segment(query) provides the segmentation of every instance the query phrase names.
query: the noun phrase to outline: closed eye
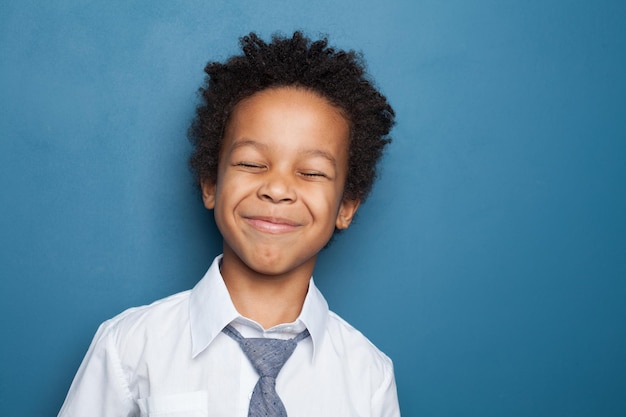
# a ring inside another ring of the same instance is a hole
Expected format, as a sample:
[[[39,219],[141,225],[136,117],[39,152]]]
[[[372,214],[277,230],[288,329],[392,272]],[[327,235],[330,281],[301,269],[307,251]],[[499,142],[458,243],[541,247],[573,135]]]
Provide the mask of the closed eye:
[[[299,174],[301,175],[308,178],[326,178],[328,177],[325,173],[317,171],[303,171]]]
[[[255,163],[247,162],[239,162],[234,164],[235,166],[250,169],[261,169],[265,168],[264,165]]]

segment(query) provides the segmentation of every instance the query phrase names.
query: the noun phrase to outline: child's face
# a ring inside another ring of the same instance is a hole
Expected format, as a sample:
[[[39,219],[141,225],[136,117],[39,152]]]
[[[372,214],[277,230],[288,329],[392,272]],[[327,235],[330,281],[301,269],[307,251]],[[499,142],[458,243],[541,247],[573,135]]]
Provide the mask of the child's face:
[[[240,102],[233,111],[223,138],[216,184],[203,183],[203,196],[206,208],[213,209],[217,225],[224,239],[224,256],[234,256],[254,272],[266,275],[281,275],[299,271],[311,275],[318,253],[330,239],[336,227],[342,229],[347,228],[358,206],[358,201],[344,201],[342,196],[348,168],[349,125],[339,110],[323,98],[307,90],[285,87],[262,91]]]

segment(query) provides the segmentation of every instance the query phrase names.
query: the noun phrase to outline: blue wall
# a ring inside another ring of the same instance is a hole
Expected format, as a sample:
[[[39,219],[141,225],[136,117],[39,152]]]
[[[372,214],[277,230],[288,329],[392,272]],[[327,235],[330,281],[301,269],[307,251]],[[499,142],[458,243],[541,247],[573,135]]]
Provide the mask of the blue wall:
[[[0,1],[0,359],[0,416],[55,416],[98,324],[122,310],[194,286],[221,247],[214,225],[194,191],[185,163],[189,148],[185,136],[207,59],[222,59],[237,51],[237,38],[253,29],[266,36],[301,28],[313,35],[328,33],[335,46],[363,50],[374,78],[397,110],[398,124],[377,185],[353,227],[339,238],[321,258],[315,276],[333,309],[359,328],[395,361],[403,416],[626,416],[626,3],[618,0],[592,2],[547,0],[265,1]]]

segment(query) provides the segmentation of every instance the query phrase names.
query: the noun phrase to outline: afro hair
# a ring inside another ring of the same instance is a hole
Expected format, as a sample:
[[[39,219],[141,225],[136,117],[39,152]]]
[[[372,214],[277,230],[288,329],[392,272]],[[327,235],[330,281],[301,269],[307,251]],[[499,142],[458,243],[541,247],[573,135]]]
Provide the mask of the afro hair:
[[[350,133],[348,170],[344,192],[344,199],[365,201],[376,177],[376,167],[385,147],[391,140],[388,135],[394,123],[395,113],[384,96],[377,90],[365,72],[365,66],[361,56],[353,51],[336,50],[328,45],[328,39],[312,41],[297,30],[291,38],[274,35],[270,43],[263,42],[254,32],[240,39],[243,54],[231,57],[225,63],[209,62],[205,68],[206,75],[205,84],[198,90],[202,99],[188,133],[193,149],[189,164],[198,185],[205,181],[216,182],[221,142],[230,115],[236,105],[242,100],[266,89],[292,86],[313,91],[341,110],[349,121]]]

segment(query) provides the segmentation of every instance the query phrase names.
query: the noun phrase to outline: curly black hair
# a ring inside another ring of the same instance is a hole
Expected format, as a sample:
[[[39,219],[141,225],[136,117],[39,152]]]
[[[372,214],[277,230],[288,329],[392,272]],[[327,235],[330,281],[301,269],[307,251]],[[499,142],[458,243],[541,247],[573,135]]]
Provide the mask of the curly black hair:
[[[344,199],[364,201],[371,189],[376,175],[376,165],[382,154],[384,148],[391,140],[388,135],[394,123],[395,113],[384,96],[376,89],[365,73],[365,66],[361,56],[353,51],[336,50],[328,45],[328,39],[312,41],[298,31],[290,38],[274,35],[270,44],[265,42],[253,32],[239,40],[244,54],[231,57],[225,63],[209,62],[205,68],[206,76],[204,86],[198,90],[203,100],[196,110],[196,117],[189,128],[188,137],[194,147],[189,163],[198,185],[203,181],[216,181],[221,142],[230,115],[234,108],[241,100],[265,89],[293,86],[313,91],[340,109],[350,123],[350,135],[348,170],[344,192]]]

